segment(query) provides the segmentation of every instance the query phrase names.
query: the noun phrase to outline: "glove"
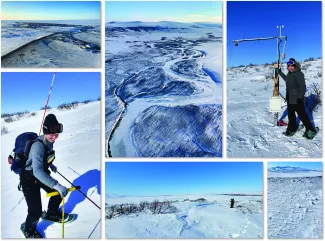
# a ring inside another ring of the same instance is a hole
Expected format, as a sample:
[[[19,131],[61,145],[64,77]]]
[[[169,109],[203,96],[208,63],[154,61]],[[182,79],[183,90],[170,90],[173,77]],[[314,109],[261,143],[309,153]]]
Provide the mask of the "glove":
[[[55,165],[52,164],[51,163],[50,168],[52,171],[52,172],[56,173],[57,171],[57,167]]]
[[[56,183],[53,187],[53,189],[57,190],[60,194],[61,198],[66,196],[68,192],[68,189],[64,186],[60,185],[62,184]]]
[[[281,68],[276,68],[275,71],[276,74],[279,74],[281,72]]]

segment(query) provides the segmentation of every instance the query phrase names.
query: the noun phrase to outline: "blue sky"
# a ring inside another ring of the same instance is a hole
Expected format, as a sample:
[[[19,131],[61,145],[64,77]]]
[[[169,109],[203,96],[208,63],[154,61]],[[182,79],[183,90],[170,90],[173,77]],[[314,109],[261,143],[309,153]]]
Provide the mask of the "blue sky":
[[[322,170],[322,162],[269,162],[268,164],[268,168],[280,166],[281,167],[286,166],[297,167],[311,169],[318,170]]]
[[[3,1],[1,4],[1,14],[2,20],[69,20],[80,19],[84,20],[89,19],[100,19],[100,1],[23,1]]]
[[[36,111],[40,109],[40,107],[45,106],[54,72],[40,72],[36,73],[32,72],[15,73],[3,72],[1,75],[1,113],[11,113],[19,111]],[[53,108],[65,102],[80,101],[91,99],[96,100],[100,95],[100,73],[81,73],[57,72],[55,78],[49,102],[49,106]]]
[[[170,1],[161,2],[155,1],[146,2],[144,1],[128,2],[106,1],[106,18],[105,22],[117,21],[122,22],[135,21],[152,22],[165,21],[188,22],[211,22],[222,23],[222,2],[208,2],[180,1],[176,2]]]
[[[127,195],[146,195],[191,194],[198,194],[224,192],[262,192],[263,188],[263,167],[261,162],[242,162],[238,163],[234,162],[106,162],[105,177],[106,194]]]
[[[284,25],[282,31],[282,35],[288,36],[285,61],[292,57],[298,60],[303,60],[312,57],[322,57],[322,38],[321,15],[321,1],[316,2],[312,1],[308,2],[296,1],[292,2],[286,1],[274,1],[270,2],[264,1],[249,1],[237,2],[227,1],[227,63],[227,67],[231,67],[241,65],[246,65],[250,63],[259,64],[270,63],[277,60],[276,44],[276,40],[271,40],[255,42],[245,42],[241,43],[236,47],[229,41],[245,38],[251,38],[279,36],[280,32],[277,26]]]

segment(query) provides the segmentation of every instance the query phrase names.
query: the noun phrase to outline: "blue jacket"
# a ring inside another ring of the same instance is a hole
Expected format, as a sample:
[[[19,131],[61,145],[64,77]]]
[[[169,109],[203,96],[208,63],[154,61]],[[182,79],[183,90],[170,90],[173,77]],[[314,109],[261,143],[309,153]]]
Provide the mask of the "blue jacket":
[[[46,172],[44,167],[46,167],[48,163],[43,163],[47,161],[48,160],[44,160],[45,146],[43,145],[48,145],[48,153],[50,153],[53,149],[53,143],[52,143],[48,141],[47,140],[43,134],[36,139],[43,141],[43,144],[38,141],[32,144],[26,165],[25,171],[26,170],[31,170],[33,171],[33,175],[41,182],[52,189],[55,184],[59,182],[58,181],[54,179],[47,173]]]

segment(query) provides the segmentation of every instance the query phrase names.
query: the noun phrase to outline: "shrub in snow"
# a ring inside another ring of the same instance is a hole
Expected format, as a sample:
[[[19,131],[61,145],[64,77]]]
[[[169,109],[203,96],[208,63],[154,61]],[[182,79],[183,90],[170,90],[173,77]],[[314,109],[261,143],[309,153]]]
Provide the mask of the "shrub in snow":
[[[13,120],[12,116],[10,116],[6,118],[3,120],[7,123],[9,123],[14,122],[14,118]]]
[[[176,207],[172,205],[172,201],[170,201],[166,200],[161,202],[157,200],[155,200],[151,202],[142,201],[137,205],[133,203],[127,203],[118,205],[114,205],[106,207],[106,213],[105,218],[107,219],[111,219],[115,217],[142,212],[149,211],[153,214],[160,214],[173,213],[177,212],[177,208]]]
[[[53,108],[51,106],[47,106],[48,107],[46,109],[49,110]],[[40,110],[45,110],[45,107],[46,106],[43,107],[41,107]]]
[[[149,204],[147,201],[141,201],[138,207],[138,211],[141,212],[145,209],[148,208]]]
[[[8,132],[8,128],[6,126],[2,126],[1,129],[1,135],[7,134]]]
[[[312,57],[310,57],[305,60],[306,61],[314,61],[316,59]]]
[[[61,110],[66,109],[71,110],[69,109],[75,108],[77,107],[79,102],[78,101],[74,101],[70,103],[64,103],[58,106],[58,109]]]
[[[8,116],[13,116],[13,114],[6,113],[2,113],[4,114],[1,114],[1,118],[10,117]]]
[[[309,98],[316,99],[312,102],[310,102],[314,105],[307,107],[311,110],[309,111],[314,111],[319,105],[320,107],[322,103],[321,88],[318,83],[311,83],[311,86],[309,87],[309,91],[307,92],[306,97]]]
[[[203,198],[200,198],[196,200],[192,200],[192,202],[207,202],[207,200]]]
[[[34,116],[38,113],[34,112],[33,112],[29,115],[32,116]]]
[[[81,103],[87,104],[91,102],[91,100],[85,100]]]

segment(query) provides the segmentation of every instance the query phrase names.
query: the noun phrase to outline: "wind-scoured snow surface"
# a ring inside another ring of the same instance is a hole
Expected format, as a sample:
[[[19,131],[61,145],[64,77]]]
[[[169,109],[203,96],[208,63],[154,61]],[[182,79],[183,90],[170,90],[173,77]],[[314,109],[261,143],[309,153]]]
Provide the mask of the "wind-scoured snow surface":
[[[240,67],[228,69],[227,75],[227,152],[229,157],[310,157],[322,157],[322,110],[321,106],[316,107],[313,113],[313,122],[321,129],[312,141],[302,137],[306,128],[301,129],[293,137],[287,137],[281,133],[286,131],[286,126],[279,127],[275,126],[274,113],[269,112],[269,108],[270,98],[273,94],[273,65],[257,65],[253,66]],[[308,91],[310,91],[313,83],[317,84],[322,91],[322,59],[317,59],[313,61],[302,61],[301,65],[305,78]],[[285,98],[286,88],[284,80],[280,76],[280,92]],[[286,104],[282,99],[282,112],[278,114],[280,118],[286,108]],[[284,73],[287,74],[286,65],[281,66]],[[286,123],[288,118],[285,118]]]
[[[263,197],[259,195],[229,195],[208,194],[206,195],[177,195],[142,197],[130,197],[106,196],[106,206],[125,203],[134,203],[139,204],[141,200],[150,202],[154,200],[162,201],[167,200],[173,201],[172,205],[176,207],[177,211],[172,213],[152,214],[149,210],[134,214],[124,215],[110,219],[106,219],[106,238],[203,238],[263,238]],[[235,203],[234,208],[230,208],[230,199],[235,198]],[[204,197],[205,201],[193,201]]]
[[[268,182],[268,238],[317,238],[319,239],[323,237],[322,232],[323,234],[322,222],[323,218],[322,193],[322,171],[304,169],[300,168],[294,168],[290,171],[287,167],[282,168],[278,168],[269,169]],[[277,175],[269,175],[272,174],[279,174]],[[318,177],[316,174],[318,171]]]
[[[100,205],[100,102],[93,102],[85,105],[80,104],[76,109],[61,111],[54,109],[46,112],[55,114],[59,122],[63,124],[65,130],[59,136],[54,145],[56,157],[54,163],[57,167],[59,172],[63,175],[75,185],[80,185],[83,192],[98,205]],[[23,238],[20,228],[21,223],[25,222],[27,214],[27,205],[22,192],[18,191],[17,186],[19,182],[19,176],[13,173],[7,163],[7,158],[14,147],[16,137],[21,133],[30,131],[38,133],[43,115],[43,111],[37,111],[35,116],[25,116],[20,119],[11,123],[5,123],[2,117],[1,124],[7,127],[9,132],[1,136],[1,161],[2,165],[1,170],[2,226],[1,228],[2,238]],[[69,194],[65,199],[65,212],[77,214],[77,218],[74,222],[65,225],[65,238],[101,238],[101,219],[100,210],[80,193],[77,191]],[[62,225],[39,219],[40,221],[37,226],[37,230],[47,238],[62,238]],[[51,176],[67,187],[72,186],[58,174],[52,173]],[[42,189],[41,193],[43,210],[46,210],[49,198],[45,197],[45,193]]]
[[[80,20],[62,21],[3,21],[1,33],[1,57],[2,67],[72,67],[100,67],[100,25],[99,21]]]
[[[153,23],[133,22],[111,22],[106,24],[106,62],[105,66],[106,90],[106,137],[108,141],[107,151],[110,157],[138,156],[222,156],[222,56],[222,32],[221,25],[213,24],[162,22]]]

